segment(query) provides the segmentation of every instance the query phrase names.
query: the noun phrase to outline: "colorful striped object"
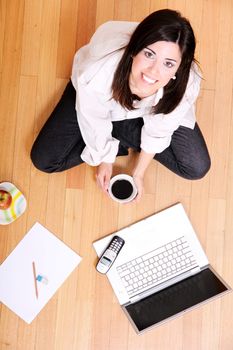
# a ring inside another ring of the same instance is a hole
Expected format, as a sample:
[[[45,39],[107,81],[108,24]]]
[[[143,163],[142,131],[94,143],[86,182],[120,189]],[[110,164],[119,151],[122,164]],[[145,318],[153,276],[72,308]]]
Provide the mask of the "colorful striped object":
[[[14,221],[21,215],[23,214],[26,208],[27,204],[26,200],[24,196],[18,189],[16,186],[9,182],[4,182],[0,183],[0,189],[10,192],[10,193],[12,197],[12,202],[9,208],[5,210],[0,210],[0,223],[1,225],[5,225],[9,224]]]

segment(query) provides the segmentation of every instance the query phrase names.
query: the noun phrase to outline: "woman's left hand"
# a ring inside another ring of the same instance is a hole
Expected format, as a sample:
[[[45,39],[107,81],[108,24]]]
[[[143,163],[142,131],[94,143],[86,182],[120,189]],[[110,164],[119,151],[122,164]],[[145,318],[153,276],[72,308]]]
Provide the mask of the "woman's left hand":
[[[143,194],[144,190],[143,179],[144,181],[144,175],[146,170],[154,156],[154,154],[146,153],[145,151],[141,150],[138,160],[132,175],[136,185],[138,192],[138,194],[135,199],[136,202],[139,202]]]
[[[135,202],[139,202],[141,199],[143,195],[144,191],[144,184],[143,177],[141,176],[133,176],[133,179],[137,188],[138,193],[137,194],[137,195],[134,200]]]
[[[110,179],[112,175],[112,170],[113,166],[112,163],[105,163],[103,162],[98,166],[96,174],[96,180],[99,187],[106,193],[109,186]]]

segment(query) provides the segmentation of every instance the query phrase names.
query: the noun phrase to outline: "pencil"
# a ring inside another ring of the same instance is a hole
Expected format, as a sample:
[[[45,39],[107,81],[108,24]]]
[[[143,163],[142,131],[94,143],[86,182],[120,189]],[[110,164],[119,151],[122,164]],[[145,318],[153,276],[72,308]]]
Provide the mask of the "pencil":
[[[33,260],[32,264],[33,268],[34,281],[35,289],[36,298],[38,299],[38,290],[37,286],[36,273],[35,263]]]

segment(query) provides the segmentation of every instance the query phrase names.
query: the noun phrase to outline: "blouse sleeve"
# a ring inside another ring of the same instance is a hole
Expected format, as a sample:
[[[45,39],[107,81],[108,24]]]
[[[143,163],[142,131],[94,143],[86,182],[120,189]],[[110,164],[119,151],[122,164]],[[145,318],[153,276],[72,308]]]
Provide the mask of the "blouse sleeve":
[[[193,128],[195,124],[195,102],[199,93],[200,87],[201,76],[197,72],[191,71],[186,91],[180,103],[171,113],[165,114],[160,113],[155,115],[149,114],[144,116],[144,125],[141,131],[141,149],[148,153],[160,153],[169,146],[171,141],[172,135],[177,128],[181,125],[187,126]]]
[[[102,57],[116,50],[119,50],[127,45],[133,32],[136,28],[139,22],[115,21],[108,21],[98,27],[91,39],[89,45],[90,50],[90,54],[95,58]]]
[[[119,58],[121,56],[120,51],[122,47],[126,46],[132,33],[135,29],[138,23],[134,22],[124,22],[113,21],[102,24],[97,30],[91,39],[89,44],[79,49],[74,58],[71,80],[76,90],[76,104],[77,118],[82,136],[86,145],[80,157],[90,165],[98,165],[102,162],[113,163],[117,154],[119,145],[119,141],[111,136],[112,126],[109,105],[111,82],[113,78],[113,73]]]
[[[90,165],[95,166],[103,162],[112,163],[114,162],[118,151],[119,141],[112,136],[112,125],[111,118],[109,114],[109,107],[107,101],[102,101],[102,96],[91,89],[88,89],[88,85],[83,84],[79,82],[77,92],[76,90],[77,95],[76,102],[77,117],[81,133],[86,146],[81,154],[81,158]]]

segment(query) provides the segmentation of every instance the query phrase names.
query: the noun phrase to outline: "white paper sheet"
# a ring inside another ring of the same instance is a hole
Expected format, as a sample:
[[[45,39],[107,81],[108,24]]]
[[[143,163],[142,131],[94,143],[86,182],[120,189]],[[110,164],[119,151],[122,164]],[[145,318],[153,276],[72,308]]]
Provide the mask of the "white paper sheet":
[[[40,224],[36,223],[29,231],[2,264],[0,267],[0,301],[25,321],[30,324],[33,320],[59,288],[68,276],[77,266],[81,262],[81,257],[68,247],[59,239],[53,234]],[[33,263],[34,263],[36,276],[33,272]]]

